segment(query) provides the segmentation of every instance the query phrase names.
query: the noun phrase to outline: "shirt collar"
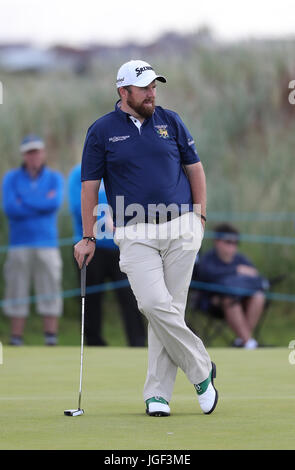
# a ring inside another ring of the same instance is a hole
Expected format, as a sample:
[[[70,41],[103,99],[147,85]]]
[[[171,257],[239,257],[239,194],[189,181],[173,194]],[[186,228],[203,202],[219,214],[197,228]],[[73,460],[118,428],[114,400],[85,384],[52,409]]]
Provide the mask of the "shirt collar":
[[[130,114],[123,111],[122,112],[121,105],[121,99],[120,99],[116,102],[115,106],[115,110],[118,114],[118,115],[127,120],[128,119],[129,119]]]

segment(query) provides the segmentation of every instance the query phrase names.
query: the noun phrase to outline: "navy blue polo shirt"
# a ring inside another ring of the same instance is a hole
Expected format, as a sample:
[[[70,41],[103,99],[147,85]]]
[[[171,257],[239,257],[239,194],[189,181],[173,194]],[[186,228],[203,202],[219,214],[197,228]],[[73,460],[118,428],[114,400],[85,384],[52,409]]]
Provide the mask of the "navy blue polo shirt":
[[[145,120],[139,129],[132,121],[129,115],[120,109],[117,102],[114,111],[103,116],[94,122],[88,130],[84,146],[82,159],[81,176],[81,181],[104,179],[105,186],[108,202],[113,212],[114,224],[118,226],[125,224],[131,219],[126,215],[119,220],[116,208],[116,196],[124,196],[124,211],[129,204],[140,204],[147,215],[149,204],[177,205],[180,210],[182,205],[192,210],[192,197],[190,185],[182,165],[189,165],[200,161],[196,149],[193,138],[176,112],[156,106],[153,115]]]

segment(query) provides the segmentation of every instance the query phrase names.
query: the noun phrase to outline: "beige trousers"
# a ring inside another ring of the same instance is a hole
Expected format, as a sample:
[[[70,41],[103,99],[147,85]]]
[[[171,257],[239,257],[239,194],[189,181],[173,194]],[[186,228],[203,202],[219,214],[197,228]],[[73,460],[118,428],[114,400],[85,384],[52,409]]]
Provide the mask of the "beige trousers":
[[[192,384],[200,383],[208,377],[211,369],[211,361],[202,341],[187,326],[184,319],[188,292],[195,260],[203,238],[203,230],[199,217],[191,212],[169,222],[157,225],[149,224],[137,224],[137,226],[117,227],[115,235],[115,241],[120,249],[120,269],[127,274],[132,289],[137,300],[139,309],[146,317],[148,321],[148,367],[143,396],[145,400],[153,396],[161,396],[169,402],[172,395],[178,366],[182,369]]]

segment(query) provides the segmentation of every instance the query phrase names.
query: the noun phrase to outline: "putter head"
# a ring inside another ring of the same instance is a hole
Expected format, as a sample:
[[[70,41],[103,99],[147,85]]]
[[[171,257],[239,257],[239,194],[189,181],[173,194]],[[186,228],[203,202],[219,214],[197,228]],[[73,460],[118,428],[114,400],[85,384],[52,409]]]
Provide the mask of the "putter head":
[[[68,409],[70,410],[65,410],[64,413],[65,416],[79,416],[84,414],[84,410],[82,409]]]

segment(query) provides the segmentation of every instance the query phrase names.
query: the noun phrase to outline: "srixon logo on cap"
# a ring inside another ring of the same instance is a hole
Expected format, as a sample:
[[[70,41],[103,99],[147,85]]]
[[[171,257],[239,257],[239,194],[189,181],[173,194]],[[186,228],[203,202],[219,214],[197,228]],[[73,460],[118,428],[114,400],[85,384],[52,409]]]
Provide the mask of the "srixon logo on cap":
[[[136,77],[137,77],[143,73],[144,71],[149,70],[155,70],[150,66],[145,66],[143,67],[138,67],[135,69],[136,73]]]

